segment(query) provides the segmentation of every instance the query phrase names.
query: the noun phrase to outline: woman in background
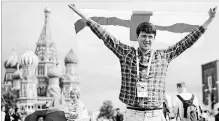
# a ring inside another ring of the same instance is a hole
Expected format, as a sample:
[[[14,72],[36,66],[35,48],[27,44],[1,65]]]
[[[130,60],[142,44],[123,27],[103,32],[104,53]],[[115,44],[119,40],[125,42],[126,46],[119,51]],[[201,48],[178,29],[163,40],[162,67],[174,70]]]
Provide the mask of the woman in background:
[[[68,111],[67,116],[66,116],[68,120],[79,119],[83,118],[83,114],[85,109],[84,104],[83,102],[79,100],[80,96],[80,90],[79,88],[75,88],[71,90],[70,94],[71,102],[70,102],[68,107],[69,107]]]

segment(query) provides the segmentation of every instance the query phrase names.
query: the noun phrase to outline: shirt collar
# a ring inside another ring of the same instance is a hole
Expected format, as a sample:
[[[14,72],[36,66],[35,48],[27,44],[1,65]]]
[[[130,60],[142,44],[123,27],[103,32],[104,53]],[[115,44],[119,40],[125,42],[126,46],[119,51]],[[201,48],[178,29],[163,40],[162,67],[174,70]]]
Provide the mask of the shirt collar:
[[[137,52],[138,50],[138,55],[141,56],[150,55],[150,52],[151,54],[152,49],[147,50],[146,54],[145,52],[144,54],[140,49],[139,47],[138,49]]]

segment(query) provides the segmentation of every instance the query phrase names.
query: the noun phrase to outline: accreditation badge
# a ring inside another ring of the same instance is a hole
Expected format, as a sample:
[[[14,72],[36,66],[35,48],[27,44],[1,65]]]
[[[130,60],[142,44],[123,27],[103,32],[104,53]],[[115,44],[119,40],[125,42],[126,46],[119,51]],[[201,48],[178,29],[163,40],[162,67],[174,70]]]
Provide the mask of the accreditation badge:
[[[137,91],[137,97],[148,97],[147,87],[147,83],[143,82],[138,82],[136,83]]]

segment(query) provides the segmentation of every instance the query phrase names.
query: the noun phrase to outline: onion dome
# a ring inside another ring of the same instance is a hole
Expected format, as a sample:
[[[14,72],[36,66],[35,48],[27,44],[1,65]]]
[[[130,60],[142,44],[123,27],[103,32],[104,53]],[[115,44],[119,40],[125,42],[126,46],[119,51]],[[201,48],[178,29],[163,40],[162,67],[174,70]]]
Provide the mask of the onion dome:
[[[78,64],[78,58],[74,52],[73,49],[71,49],[66,56],[64,61],[66,65],[67,64],[69,63]]]
[[[61,69],[57,66],[56,67],[55,65],[51,67],[48,71],[47,75],[49,78],[53,78],[58,77],[59,79],[62,75]]]
[[[12,68],[16,69],[19,63],[19,60],[17,55],[15,51],[15,49],[13,49],[12,52],[11,56],[5,61],[4,65],[6,69],[8,68]]]
[[[24,53],[21,57],[21,64],[27,66],[37,66],[38,64],[38,58],[36,54],[31,50],[28,50],[28,51]]]

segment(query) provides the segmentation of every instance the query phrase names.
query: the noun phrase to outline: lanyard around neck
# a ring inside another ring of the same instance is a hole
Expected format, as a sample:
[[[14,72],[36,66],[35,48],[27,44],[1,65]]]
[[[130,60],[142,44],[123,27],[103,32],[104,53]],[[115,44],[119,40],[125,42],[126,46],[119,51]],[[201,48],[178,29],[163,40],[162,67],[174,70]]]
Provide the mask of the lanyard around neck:
[[[139,72],[140,74],[139,69],[139,61],[140,61],[138,57],[138,49],[136,49],[136,58],[137,72],[137,81],[141,80],[140,79]],[[153,55],[153,50],[151,50],[150,57],[147,70],[147,76],[149,76],[149,75],[151,64],[152,59]]]

